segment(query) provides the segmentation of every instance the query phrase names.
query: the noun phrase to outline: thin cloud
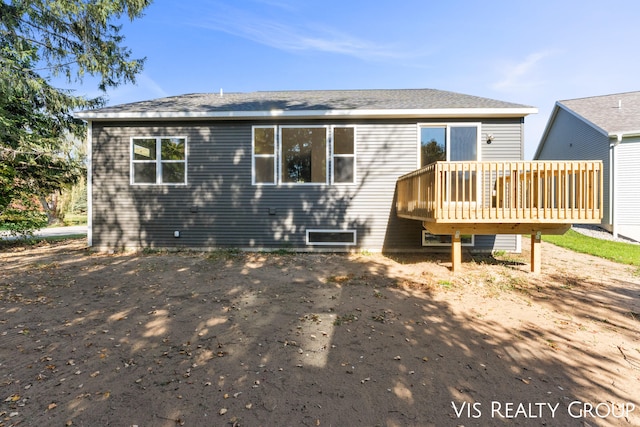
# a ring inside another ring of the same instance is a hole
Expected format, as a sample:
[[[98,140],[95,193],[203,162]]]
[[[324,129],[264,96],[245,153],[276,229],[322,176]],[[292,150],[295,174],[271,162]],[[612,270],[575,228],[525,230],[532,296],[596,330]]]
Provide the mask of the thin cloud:
[[[492,89],[503,91],[515,91],[519,92],[531,89],[545,83],[536,74],[535,72],[540,63],[547,58],[557,53],[553,51],[542,51],[530,54],[521,62],[504,65],[502,69],[503,78],[492,85]]]
[[[293,52],[311,51],[341,54],[370,60],[407,57],[409,53],[403,53],[393,46],[381,44],[377,42],[362,39],[329,27],[307,23],[303,26],[296,26],[264,18],[236,9],[230,9],[223,13],[207,18],[201,19],[195,25],[216,31],[220,31],[277,49]]]
[[[115,105],[138,101],[142,99],[164,98],[170,95],[154,80],[147,74],[143,72],[137,76],[135,85],[129,84],[119,86],[115,88],[108,89],[107,94],[107,105]],[[104,93],[94,90],[87,95],[90,97],[95,97],[104,95]]]

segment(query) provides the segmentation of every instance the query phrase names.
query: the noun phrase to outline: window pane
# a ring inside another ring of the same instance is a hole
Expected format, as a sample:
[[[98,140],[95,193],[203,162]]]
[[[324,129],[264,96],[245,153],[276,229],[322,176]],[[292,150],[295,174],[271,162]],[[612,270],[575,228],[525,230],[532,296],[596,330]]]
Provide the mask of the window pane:
[[[450,132],[451,138],[450,151],[450,161],[473,161],[477,160],[477,127],[451,127]]]
[[[282,181],[290,183],[315,183],[326,182],[326,132],[325,128],[282,128]]]
[[[350,183],[354,182],[354,157],[334,157],[334,182],[341,183]]]
[[[254,154],[274,154],[275,142],[275,128],[254,128]]]
[[[185,163],[181,162],[177,163],[172,163],[162,162],[162,183],[185,183]]]
[[[134,160],[156,160],[156,139],[133,139],[133,155]]]
[[[167,138],[161,140],[161,154],[162,160],[185,160],[185,140],[181,138]]]
[[[346,127],[335,127],[334,130],[334,154],[354,154],[354,128]]]
[[[425,127],[421,129],[421,168],[437,161],[446,161],[446,127]]]
[[[268,157],[255,157],[255,183],[274,183],[274,159],[273,155]]]
[[[156,163],[143,163],[133,163],[134,175],[134,183],[156,183]]]

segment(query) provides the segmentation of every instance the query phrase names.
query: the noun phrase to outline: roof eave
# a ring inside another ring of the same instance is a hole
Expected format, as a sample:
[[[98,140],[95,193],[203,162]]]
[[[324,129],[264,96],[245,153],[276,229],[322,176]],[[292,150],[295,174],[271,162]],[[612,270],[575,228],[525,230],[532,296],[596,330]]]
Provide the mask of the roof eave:
[[[299,118],[303,119],[338,118],[447,118],[455,117],[468,118],[494,117],[498,118],[521,117],[537,113],[537,108],[529,107],[519,108],[464,108],[422,109],[372,110],[302,110],[298,111],[282,110],[256,111],[223,111],[165,112],[158,111],[150,112],[109,112],[105,113],[88,111],[78,112],[73,115],[77,118],[87,120],[115,121],[128,120],[140,121],[163,120],[198,120],[203,119],[226,120],[268,119],[273,118],[294,119]]]
[[[613,138],[636,137],[640,136],[640,129],[638,130],[625,131],[621,131],[609,132],[608,134],[609,138]]]

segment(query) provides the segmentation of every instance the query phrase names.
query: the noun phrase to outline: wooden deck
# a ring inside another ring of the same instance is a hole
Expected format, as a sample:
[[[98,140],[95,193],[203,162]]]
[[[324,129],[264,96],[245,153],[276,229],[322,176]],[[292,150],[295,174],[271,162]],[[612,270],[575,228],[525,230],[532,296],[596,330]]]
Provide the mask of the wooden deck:
[[[541,234],[563,234],[574,223],[600,223],[602,218],[603,200],[603,180],[602,161],[518,161],[514,162],[437,162],[398,178],[397,186],[397,216],[421,221],[430,234],[452,234],[453,270],[459,267],[460,251],[459,236],[463,234],[532,234],[532,271],[539,271],[539,243]]]

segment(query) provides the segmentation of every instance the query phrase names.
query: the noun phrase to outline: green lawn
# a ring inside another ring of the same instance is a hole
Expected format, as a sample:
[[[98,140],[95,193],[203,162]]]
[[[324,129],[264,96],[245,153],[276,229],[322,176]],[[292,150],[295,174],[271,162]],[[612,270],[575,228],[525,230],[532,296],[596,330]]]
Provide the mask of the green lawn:
[[[543,240],[568,249],[578,252],[592,255],[629,265],[640,266],[640,245],[604,240],[598,239],[581,234],[570,229],[565,235],[547,235],[543,236]]]

